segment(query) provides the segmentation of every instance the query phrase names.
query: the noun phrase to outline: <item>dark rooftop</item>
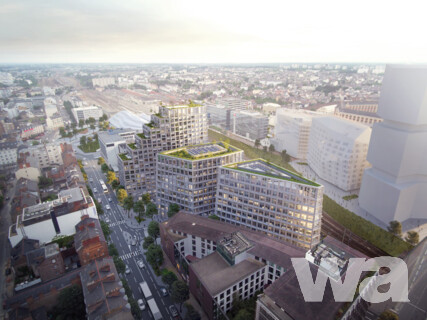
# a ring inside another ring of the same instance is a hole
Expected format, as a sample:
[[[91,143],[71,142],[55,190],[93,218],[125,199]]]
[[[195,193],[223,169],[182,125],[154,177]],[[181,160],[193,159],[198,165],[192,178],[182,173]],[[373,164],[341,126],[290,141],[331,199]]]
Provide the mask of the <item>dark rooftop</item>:
[[[98,237],[101,242],[105,242],[105,239],[99,220],[94,218],[86,217],[75,226],[76,230],[76,233],[74,237],[76,252],[82,247],[84,241]]]
[[[267,288],[264,293],[267,296],[274,302],[274,305],[282,309],[289,316],[293,319],[304,320],[323,320],[336,319],[335,315],[344,303],[339,302],[335,302],[330,283],[328,280],[324,295],[323,302],[305,302],[294,268],[291,268]],[[316,279],[317,272],[318,268],[314,265],[310,263],[310,269],[312,278]]]
[[[117,318],[118,319],[130,320],[133,319],[124,289],[121,281],[119,277],[112,258],[105,258],[96,260],[87,265],[82,271],[80,275],[82,283],[83,291],[85,298],[87,318],[88,320]]]
[[[161,224],[161,227],[182,232],[188,234],[200,237],[217,243],[222,239],[235,232],[239,232],[254,246],[247,251],[249,253],[272,262],[282,267],[289,268],[291,264],[290,257],[305,257],[305,250],[274,238],[266,236],[265,234],[239,226],[235,226],[227,223],[212,219],[195,215],[180,211],[167,221]],[[172,234],[178,236],[177,234]]]

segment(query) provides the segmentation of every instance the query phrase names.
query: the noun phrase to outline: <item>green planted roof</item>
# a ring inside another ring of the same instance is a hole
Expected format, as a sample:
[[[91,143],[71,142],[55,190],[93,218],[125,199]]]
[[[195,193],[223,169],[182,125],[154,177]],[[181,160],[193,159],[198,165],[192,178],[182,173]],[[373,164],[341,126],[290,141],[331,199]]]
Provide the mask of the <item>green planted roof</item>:
[[[159,153],[162,155],[170,156],[183,159],[193,160],[197,160],[204,159],[221,156],[241,151],[241,150],[233,146],[227,144],[219,143],[210,143],[206,144],[202,144],[190,146],[185,147],[166,151]]]
[[[120,155],[119,153],[119,156],[122,160],[127,161],[132,159],[125,153],[121,153]]]
[[[309,185],[319,187],[320,185],[312,181],[305,178],[298,174],[285,169],[281,167],[275,165],[263,159],[255,159],[232,164],[226,165],[223,167],[248,173],[270,177]]]

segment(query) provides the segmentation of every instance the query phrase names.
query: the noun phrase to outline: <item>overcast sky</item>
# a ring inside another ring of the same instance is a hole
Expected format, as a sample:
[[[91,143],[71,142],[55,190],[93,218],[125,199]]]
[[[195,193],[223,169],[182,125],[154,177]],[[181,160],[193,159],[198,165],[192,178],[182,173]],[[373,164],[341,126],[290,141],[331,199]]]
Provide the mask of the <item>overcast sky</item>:
[[[141,63],[164,62],[176,63],[267,62],[382,62],[427,63],[427,43],[425,10],[420,4],[424,1],[336,0],[303,0],[299,1],[241,0],[124,0],[118,1],[98,0],[0,0],[0,62],[136,62]]]

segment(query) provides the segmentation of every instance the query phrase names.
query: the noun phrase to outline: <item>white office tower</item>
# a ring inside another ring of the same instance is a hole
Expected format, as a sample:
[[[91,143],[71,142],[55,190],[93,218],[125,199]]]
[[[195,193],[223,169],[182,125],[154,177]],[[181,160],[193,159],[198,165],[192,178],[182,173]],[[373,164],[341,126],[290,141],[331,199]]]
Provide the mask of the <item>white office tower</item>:
[[[360,206],[375,217],[387,224],[393,220],[404,221],[410,219],[427,219],[427,67],[413,66],[393,65],[387,67],[381,90],[378,113],[384,122],[374,124],[373,132],[368,154],[368,159],[373,167],[365,170],[359,197]]]
[[[319,114],[311,111],[290,109],[279,109],[276,114],[277,118],[275,129],[275,138],[272,140],[276,150],[281,152],[281,151],[286,150],[289,155],[295,158],[305,160],[307,156],[309,137],[313,117],[319,116]]]
[[[310,134],[307,161],[311,169],[321,178],[341,189],[345,191],[356,190],[360,188],[363,172],[369,165],[366,159],[371,133],[371,128],[365,125],[334,117],[326,117],[313,118]]]

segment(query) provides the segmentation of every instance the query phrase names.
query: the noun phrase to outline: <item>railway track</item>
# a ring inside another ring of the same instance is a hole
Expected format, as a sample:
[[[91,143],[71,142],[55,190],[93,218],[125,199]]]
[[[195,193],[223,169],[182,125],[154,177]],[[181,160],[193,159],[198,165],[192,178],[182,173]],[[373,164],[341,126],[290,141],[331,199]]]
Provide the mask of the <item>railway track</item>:
[[[334,220],[327,214],[324,211],[322,217],[322,222],[321,233],[326,236],[327,235],[331,236],[349,246],[359,251],[369,257],[388,256],[390,255],[378,248],[369,242],[354,233],[339,223]]]

